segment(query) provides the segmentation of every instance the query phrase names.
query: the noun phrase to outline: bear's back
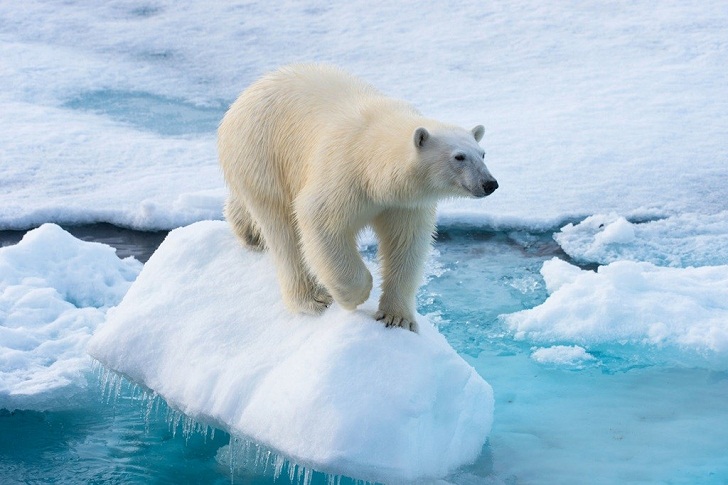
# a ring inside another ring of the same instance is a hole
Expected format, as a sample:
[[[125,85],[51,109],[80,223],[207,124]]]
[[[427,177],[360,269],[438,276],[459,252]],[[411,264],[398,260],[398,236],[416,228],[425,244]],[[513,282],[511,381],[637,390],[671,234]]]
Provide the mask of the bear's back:
[[[355,100],[364,99],[381,95],[373,86],[337,67],[323,64],[298,64],[284,67],[262,78],[263,83],[268,77],[270,85],[280,86],[283,90],[291,95],[299,97],[321,106],[331,106],[343,103],[350,104]]]
[[[295,194],[313,171],[337,169],[325,166],[331,160],[341,159],[341,150],[374,155],[377,150],[390,150],[389,144],[381,141],[402,138],[409,142],[418,113],[408,103],[384,96],[371,85],[336,67],[322,64],[298,64],[283,67],[265,75],[248,87],[233,104],[220,125],[218,143],[221,163],[228,179],[246,179],[250,185],[265,186],[272,182],[289,194]],[[376,158],[392,158],[387,155]]]
[[[325,126],[338,126],[358,116],[366,105],[370,104],[373,99],[384,98],[373,86],[336,67],[323,64],[298,64],[281,68],[264,76],[250,87],[243,96],[250,94],[251,99],[257,106],[264,105],[278,113],[275,119],[290,125],[290,129],[304,130],[315,133],[325,133]]]

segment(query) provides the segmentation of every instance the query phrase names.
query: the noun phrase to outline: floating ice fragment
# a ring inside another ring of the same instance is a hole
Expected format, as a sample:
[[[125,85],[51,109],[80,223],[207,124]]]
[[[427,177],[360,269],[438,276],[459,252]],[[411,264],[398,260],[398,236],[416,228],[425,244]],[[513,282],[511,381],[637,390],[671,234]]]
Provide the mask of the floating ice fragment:
[[[46,224],[27,233],[17,245],[0,248],[0,408],[43,410],[73,407],[78,404],[75,399],[87,384],[86,375],[91,362],[85,351],[85,345],[94,330],[103,320],[107,308],[119,302],[141,269],[142,264],[131,257],[121,261],[116,255],[114,249],[106,245],[81,241],[54,224]]]
[[[505,322],[519,339],[526,339],[536,342],[570,342],[587,346],[602,343],[632,343],[674,348],[728,363],[728,265],[682,268],[659,267],[645,262],[619,261],[599,268],[597,272],[582,270],[561,260],[555,258],[544,263],[541,272],[551,293],[544,303],[534,308],[503,316]]]
[[[540,348],[535,349],[531,354],[531,358],[537,362],[544,364],[551,364],[576,367],[579,367],[586,362],[596,360],[594,356],[590,354],[582,347],[574,345],[572,346],[557,345],[552,347]]]
[[[292,315],[283,308],[273,266],[267,254],[252,253],[241,247],[224,222],[204,222],[173,231],[152,257],[120,305],[109,312],[108,322],[96,332],[89,345],[89,352],[105,366],[158,393],[175,408],[197,420],[218,426],[265,446],[296,464],[333,474],[386,482],[443,476],[459,466],[473,461],[479,454],[493,422],[493,397],[491,387],[460,357],[425,317],[418,317],[420,335],[398,329],[388,329],[373,320],[377,295],[355,312],[348,312],[335,305],[319,317]]]
[[[614,213],[592,215],[576,225],[572,224],[565,225],[554,237],[566,253],[578,261],[605,264],[620,260],[646,261],[662,266],[671,266],[678,267],[728,264],[728,210],[713,215],[691,214],[684,214],[650,222],[636,224],[628,222],[625,218]]]

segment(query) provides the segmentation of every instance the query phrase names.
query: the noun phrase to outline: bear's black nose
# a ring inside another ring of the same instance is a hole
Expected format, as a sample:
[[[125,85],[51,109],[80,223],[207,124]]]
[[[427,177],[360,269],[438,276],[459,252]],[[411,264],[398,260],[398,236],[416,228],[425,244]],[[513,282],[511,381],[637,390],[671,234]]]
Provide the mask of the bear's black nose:
[[[483,189],[485,193],[486,196],[492,194],[499,186],[497,181],[495,180],[491,180],[493,181],[488,181],[483,184]]]

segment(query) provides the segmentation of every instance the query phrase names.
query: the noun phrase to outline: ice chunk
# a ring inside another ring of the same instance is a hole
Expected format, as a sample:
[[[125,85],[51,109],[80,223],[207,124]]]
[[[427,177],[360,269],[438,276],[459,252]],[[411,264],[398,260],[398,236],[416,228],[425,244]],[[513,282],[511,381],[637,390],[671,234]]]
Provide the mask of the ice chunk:
[[[294,316],[284,309],[271,261],[266,254],[253,253],[241,247],[224,222],[207,221],[173,231],[146,265],[120,305],[109,312],[107,323],[97,331],[89,344],[89,352],[106,366],[159,393],[169,404],[197,420],[213,424],[263,444],[298,464],[326,472],[385,482],[443,475],[478,456],[491,427],[494,397],[490,386],[470,367],[424,317],[418,317],[421,333],[386,328],[373,320],[377,295],[356,312],[348,312],[334,305],[321,317]]]
[[[502,318],[515,333],[516,338],[542,342],[568,341],[586,346],[605,342],[646,344],[660,347],[668,346],[724,360],[728,357],[728,265],[681,268],[660,267],[644,262],[619,261],[599,268],[597,272],[578,269],[566,262],[555,258],[544,263],[541,271],[551,292],[546,302],[534,308],[506,315]]]
[[[580,367],[586,362],[597,360],[594,356],[590,354],[582,347],[574,345],[570,346],[557,345],[551,347],[534,349],[530,357],[537,362],[544,364],[552,364],[570,367]]]
[[[629,223],[625,218],[614,213],[594,215],[575,225],[570,223],[553,236],[566,253],[578,261],[606,264],[619,260],[647,261],[658,265],[680,267],[728,264],[728,210],[714,215],[684,214],[663,219],[639,224]]]
[[[73,399],[86,385],[86,374],[91,362],[85,351],[85,346],[96,326],[104,320],[106,309],[119,302],[141,269],[142,264],[132,258],[120,260],[111,247],[102,244],[80,241],[56,225],[47,224],[28,232],[18,244],[0,249],[0,408],[41,410],[74,407]]]

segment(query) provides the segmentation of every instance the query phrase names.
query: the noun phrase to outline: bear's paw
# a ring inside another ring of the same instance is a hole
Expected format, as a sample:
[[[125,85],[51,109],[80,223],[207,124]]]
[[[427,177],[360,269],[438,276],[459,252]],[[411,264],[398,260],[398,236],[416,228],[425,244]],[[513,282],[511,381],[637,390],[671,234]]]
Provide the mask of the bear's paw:
[[[418,326],[415,320],[400,316],[393,313],[388,313],[382,310],[378,310],[375,315],[375,319],[384,323],[386,327],[400,327],[416,333],[418,332]]]
[[[373,287],[373,279],[371,273],[362,265],[361,270],[351,279],[338,285],[334,290],[335,300],[344,308],[348,310],[354,310],[358,306],[367,301]]]
[[[301,313],[314,316],[322,314],[333,302],[333,298],[324,287],[317,285],[313,285],[307,282],[307,284],[292,293],[289,298],[285,298],[287,307],[294,313]]]

